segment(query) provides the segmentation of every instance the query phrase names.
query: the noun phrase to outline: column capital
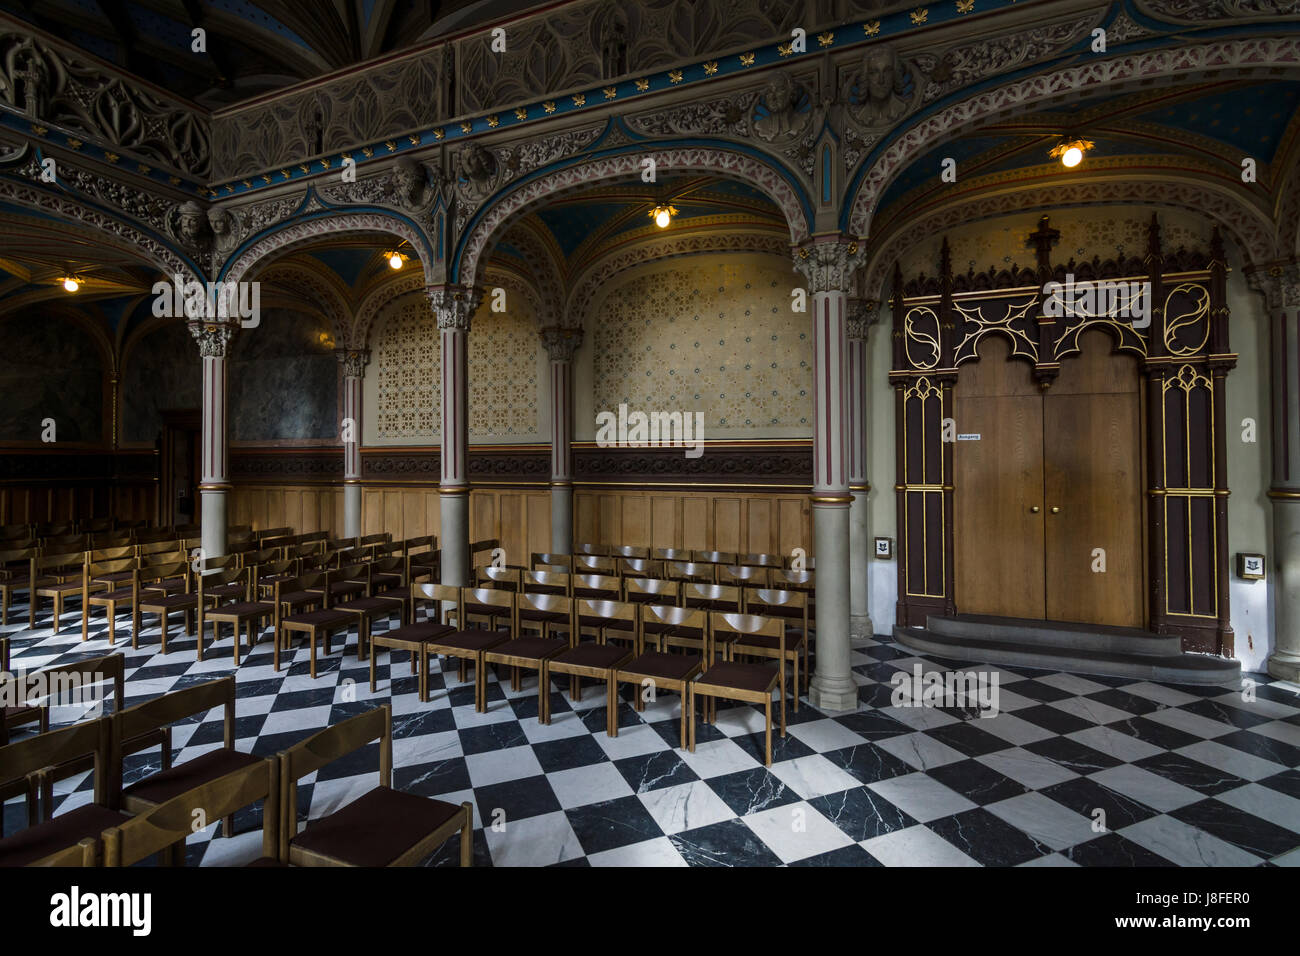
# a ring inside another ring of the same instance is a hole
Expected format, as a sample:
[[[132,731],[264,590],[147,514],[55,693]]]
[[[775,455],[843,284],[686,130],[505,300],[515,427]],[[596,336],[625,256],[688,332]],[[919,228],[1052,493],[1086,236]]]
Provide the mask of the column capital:
[[[227,322],[213,323],[200,322],[188,324],[189,331],[199,346],[200,358],[223,358],[228,355],[230,342],[238,326],[234,323]]]
[[[369,350],[361,349],[336,349],[335,353],[346,377],[359,378],[364,377],[364,368],[368,364],[371,354]]]
[[[1300,263],[1293,261],[1279,261],[1263,265],[1247,273],[1248,283],[1253,290],[1263,293],[1269,310],[1274,311],[1291,308],[1300,308]]]
[[[796,248],[794,252],[794,269],[802,274],[808,283],[810,293],[847,292],[851,291],[853,274],[865,259],[865,244],[856,239],[842,236],[827,236],[814,239]]]
[[[474,287],[447,284],[426,286],[426,292],[436,315],[439,330],[453,329],[465,332],[469,331],[472,317],[481,300],[481,292]]]
[[[879,303],[874,300],[870,300],[851,298],[848,303],[848,310],[846,320],[846,336],[848,340],[867,341],[870,328],[880,322]]]
[[[571,362],[577,349],[581,345],[583,338],[583,330],[579,328],[567,328],[551,327],[540,330],[541,341],[546,350],[551,361],[560,362]]]

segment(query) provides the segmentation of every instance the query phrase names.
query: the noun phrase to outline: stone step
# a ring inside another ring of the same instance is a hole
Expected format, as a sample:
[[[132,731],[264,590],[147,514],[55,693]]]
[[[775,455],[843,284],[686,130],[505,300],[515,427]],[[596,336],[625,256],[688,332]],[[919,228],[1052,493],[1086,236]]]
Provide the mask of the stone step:
[[[1177,636],[1161,635],[1135,628],[973,615],[928,616],[926,627],[931,633],[951,638],[979,640],[989,642],[1148,656],[1171,656],[1181,653],[1181,641]]]
[[[1181,653],[1168,655],[1126,653],[1088,648],[1058,647],[937,634],[927,629],[897,626],[892,631],[896,641],[916,651],[934,656],[997,666],[1027,667],[1085,675],[1109,676],[1178,684],[1201,685],[1240,684],[1240,662],[1215,656]]]

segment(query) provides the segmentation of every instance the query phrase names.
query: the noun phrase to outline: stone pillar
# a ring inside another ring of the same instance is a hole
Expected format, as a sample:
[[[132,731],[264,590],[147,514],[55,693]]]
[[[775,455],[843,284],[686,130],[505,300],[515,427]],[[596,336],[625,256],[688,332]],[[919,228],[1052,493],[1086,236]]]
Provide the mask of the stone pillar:
[[[470,288],[451,285],[429,286],[427,291],[438,322],[441,350],[441,416],[440,543],[442,575],[441,583],[454,586],[470,585],[469,486],[467,461],[468,435],[467,347],[471,318],[478,304],[478,293]]]
[[[814,417],[814,479],[812,497],[816,575],[815,671],[810,684],[810,703],[824,711],[854,711],[858,705],[857,687],[850,669],[850,507],[852,500],[849,487],[847,297],[852,273],[861,262],[863,251],[858,243],[835,236],[819,238],[797,250],[794,267],[806,277],[813,308],[813,346],[815,362]]]
[[[370,354],[367,350],[341,349],[336,353],[343,371],[343,421],[340,435],[344,448],[344,537],[356,538],[361,535],[362,504],[361,465],[360,450],[362,438],[362,392],[364,372]]]
[[[551,478],[551,551],[555,553],[571,553],[573,545],[573,479],[571,453],[573,414],[573,357],[582,340],[582,329],[542,329],[541,336],[549,357],[551,418],[552,422]]]
[[[225,555],[227,544],[227,496],[231,487],[228,482],[226,413],[227,359],[231,339],[237,326],[229,322],[191,323],[190,330],[197,342],[203,367],[202,398],[202,463],[200,488],[201,500],[201,545],[204,558]]]
[[[1272,500],[1273,534],[1270,578],[1274,604],[1273,649],[1267,663],[1268,674],[1278,679],[1300,682],[1300,266],[1289,263],[1265,267],[1251,276],[1252,285],[1265,293],[1270,323],[1271,384],[1273,401],[1272,442],[1273,481],[1267,496]]]
[[[867,419],[870,409],[866,377],[868,328],[876,318],[874,304],[861,300],[850,300],[846,326],[847,348],[847,413],[850,506],[850,633],[854,639],[870,637],[874,632],[870,616],[870,598],[869,571],[873,557],[873,548],[870,534],[866,453]]]

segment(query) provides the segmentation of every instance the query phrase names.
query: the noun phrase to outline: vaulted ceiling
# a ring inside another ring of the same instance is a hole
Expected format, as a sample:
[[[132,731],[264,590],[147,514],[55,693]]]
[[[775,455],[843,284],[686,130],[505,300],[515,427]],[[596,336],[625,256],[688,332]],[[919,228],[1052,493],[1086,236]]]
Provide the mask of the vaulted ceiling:
[[[447,34],[458,33],[543,4],[536,0],[0,0],[0,9],[135,74],[203,105],[216,107],[328,73]],[[193,52],[192,30],[204,28],[206,52]]]

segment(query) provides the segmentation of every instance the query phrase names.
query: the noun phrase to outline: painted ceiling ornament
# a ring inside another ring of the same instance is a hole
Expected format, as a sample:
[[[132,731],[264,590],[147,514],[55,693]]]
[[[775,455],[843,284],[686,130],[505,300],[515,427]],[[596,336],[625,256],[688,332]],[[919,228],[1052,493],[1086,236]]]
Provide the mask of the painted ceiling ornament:
[[[800,110],[806,95],[804,88],[793,79],[787,71],[774,73],[755,105],[753,130],[760,138],[769,143],[790,139],[799,136],[808,129],[812,116],[812,110]],[[760,104],[765,112],[757,111]]]
[[[864,56],[860,68],[850,75],[844,98],[849,116],[865,129],[878,129],[892,125],[904,116],[913,106],[917,97],[916,84],[911,81],[911,73],[891,46],[872,46]]]

